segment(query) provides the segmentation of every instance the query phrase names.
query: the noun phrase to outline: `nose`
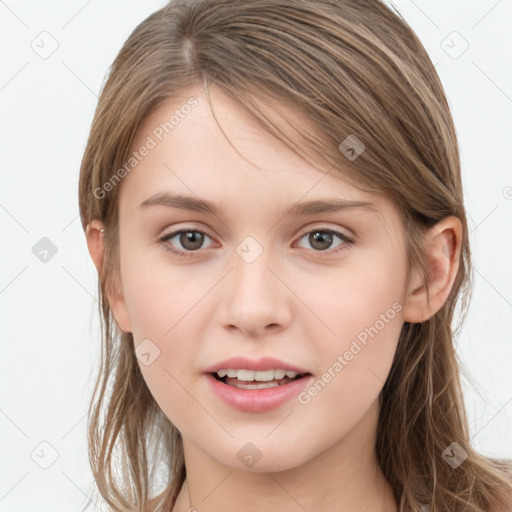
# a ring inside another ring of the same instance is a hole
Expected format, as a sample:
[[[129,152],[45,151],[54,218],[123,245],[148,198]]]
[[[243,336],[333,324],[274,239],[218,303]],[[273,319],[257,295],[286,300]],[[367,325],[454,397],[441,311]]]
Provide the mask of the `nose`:
[[[221,297],[217,312],[223,327],[229,330],[237,329],[247,335],[255,337],[273,332],[278,332],[288,326],[291,318],[291,308],[290,302],[292,294],[283,275],[279,275],[278,266],[266,256],[268,251],[264,251],[255,261],[249,262],[245,260],[237,254],[234,255],[233,262],[234,267],[228,275],[221,290]]]

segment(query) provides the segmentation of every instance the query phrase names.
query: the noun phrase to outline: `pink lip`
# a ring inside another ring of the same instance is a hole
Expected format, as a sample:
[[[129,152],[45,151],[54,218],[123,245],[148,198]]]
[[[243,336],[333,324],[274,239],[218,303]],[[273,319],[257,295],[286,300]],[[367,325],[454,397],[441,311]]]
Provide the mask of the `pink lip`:
[[[223,401],[229,405],[243,412],[264,412],[278,407],[287,401],[298,395],[311,380],[314,377],[310,374],[303,377],[282,385],[276,387],[261,389],[241,389],[226,384],[216,379],[210,372],[206,376],[213,392]]]
[[[287,363],[272,357],[264,357],[256,361],[243,357],[239,356],[237,357],[233,357],[211,366],[205,370],[205,373],[211,373],[216,372],[221,369],[243,369],[255,371],[263,371],[273,369],[282,369],[294,371],[301,374],[310,372],[306,370]]]

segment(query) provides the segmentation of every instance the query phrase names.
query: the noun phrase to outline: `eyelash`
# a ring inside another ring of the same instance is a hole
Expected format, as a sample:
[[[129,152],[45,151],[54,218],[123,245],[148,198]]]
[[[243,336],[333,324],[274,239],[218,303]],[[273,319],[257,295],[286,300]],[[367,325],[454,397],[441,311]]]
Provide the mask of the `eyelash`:
[[[313,252],[322,253],[327,252],[331,255],[336,254],[341,251],[349,248],[353,245],[354,241],[339,231],[327,228],[318,228],[307,231],[300,235],[299,240],[312,233],[327,233],[338,236],[343,242],[333,250],[318,251],[312,250]],[[159,241],[164,247],[168,251],[179,257],[189,258],[194,256],[194,254],[199,252],[199,250],[193,251],[179,251],[171,247],[167,242],[169,240],[182,233],[190,232],[199,233],[211,238],[207,233],[197,229],[181,229],[168,234],[159,239]]]

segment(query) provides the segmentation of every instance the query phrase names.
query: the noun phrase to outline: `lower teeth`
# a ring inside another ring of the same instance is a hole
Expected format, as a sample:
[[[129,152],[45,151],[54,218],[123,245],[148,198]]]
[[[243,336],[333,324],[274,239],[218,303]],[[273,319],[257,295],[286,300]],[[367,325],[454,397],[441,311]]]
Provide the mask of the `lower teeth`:
[[[276,387],[280,385],[275,382],[260,382],[262,383],[248,382],[240,381],[239,383],[235,383],[227,384],[238,388],[245,389],[263,389],[267,388]]]

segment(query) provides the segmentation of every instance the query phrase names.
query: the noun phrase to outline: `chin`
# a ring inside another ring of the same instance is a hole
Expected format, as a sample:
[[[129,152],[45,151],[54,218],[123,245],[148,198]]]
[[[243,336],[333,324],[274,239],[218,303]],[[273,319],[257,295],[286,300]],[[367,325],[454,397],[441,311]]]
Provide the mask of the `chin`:
[[[283,446],[279,449],[264,442],[252,442],[248,441],[244,443],[240,443],[240,448],[235,448],[235,457],[225,460],[225,450],[219,462],[235,471],[245,471],[254,473],[273,472],[287,471],[298,467],[307,462],[311,458],[305,453],[299,453],[297,450],[297,442],[292,449],[286,449]]]

